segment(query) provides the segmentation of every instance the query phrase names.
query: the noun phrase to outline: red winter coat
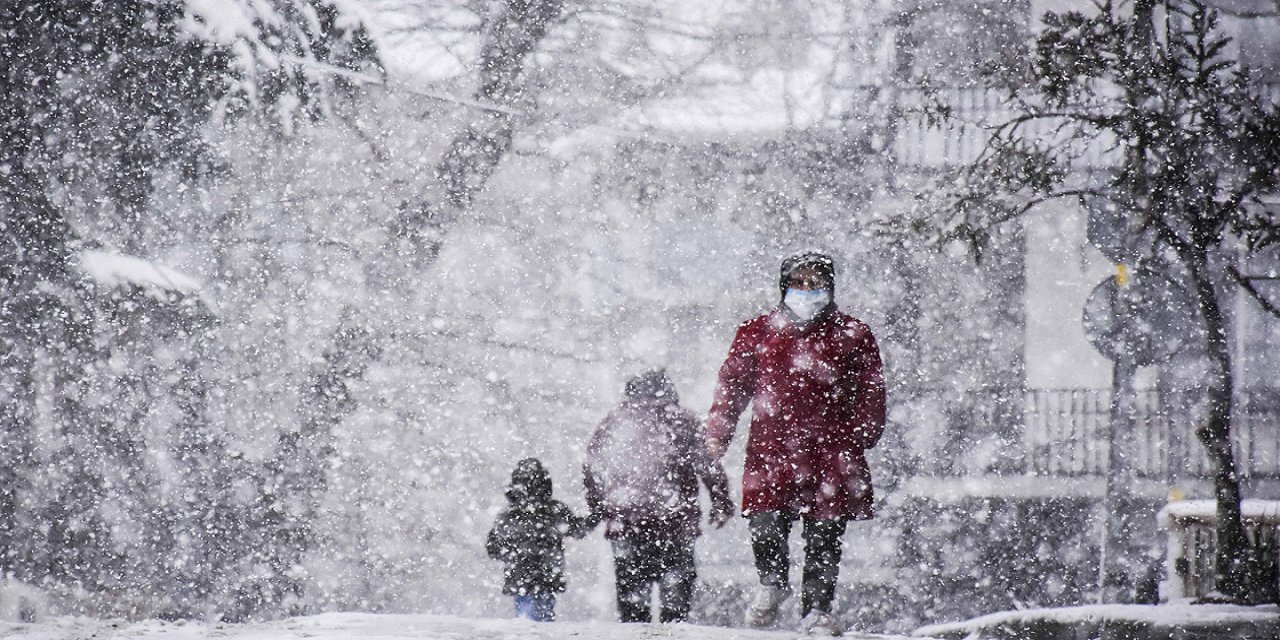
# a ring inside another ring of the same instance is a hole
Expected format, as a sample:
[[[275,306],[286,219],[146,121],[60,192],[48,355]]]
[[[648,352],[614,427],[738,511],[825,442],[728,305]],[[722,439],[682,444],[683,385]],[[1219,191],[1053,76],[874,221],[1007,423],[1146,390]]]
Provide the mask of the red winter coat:
[[[830,304],[806,325],[797,325],[783,306],[740,326],[722,368],[707,425],[708,436],[728,443],[748,402],[753,404],[743,481],[743,514],[783,509],[820,518],[870,519],[874,515],[872,485],[864,451],[873,447],[881,435],[885,417],[885,395],[880,354],[869,327]]]

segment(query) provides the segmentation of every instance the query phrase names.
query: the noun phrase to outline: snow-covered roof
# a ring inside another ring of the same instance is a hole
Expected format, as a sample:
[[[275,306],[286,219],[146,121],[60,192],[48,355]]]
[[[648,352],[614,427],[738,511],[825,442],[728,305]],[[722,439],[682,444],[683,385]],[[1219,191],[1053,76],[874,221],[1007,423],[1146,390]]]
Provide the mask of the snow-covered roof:
[[[1188,521],[1186,520],[1211,521],[1216,519],[1216,502],[1212,500],[1184,500],[1171,502],[1161,509],[1157,516],[1159,524],[1163,529],[1169,527],[1172,520]],[[1280,525],[1280,501],[1250,499],[1241,501],[1242,518]]]
[[[139,258],[96,250],[87,250],[80,253],[78,263],[80,270],[96,283],[108,288],[126,285],[136,285],[146,290],[198,295],[202,288],[201,283],[192,277],[154,262]]]

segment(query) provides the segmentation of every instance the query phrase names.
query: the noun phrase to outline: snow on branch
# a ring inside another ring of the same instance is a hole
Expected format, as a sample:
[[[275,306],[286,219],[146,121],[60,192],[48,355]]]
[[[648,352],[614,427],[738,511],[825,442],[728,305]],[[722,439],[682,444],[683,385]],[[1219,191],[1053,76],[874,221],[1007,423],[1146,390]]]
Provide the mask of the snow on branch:
[[[160,291],[199,296],[203,284],[193,278],[182,273],[151,261],[135,257],[94,250],[86,250],[79,255],[79,268],[96,283],[106,288],[134,285],[146,291]]]

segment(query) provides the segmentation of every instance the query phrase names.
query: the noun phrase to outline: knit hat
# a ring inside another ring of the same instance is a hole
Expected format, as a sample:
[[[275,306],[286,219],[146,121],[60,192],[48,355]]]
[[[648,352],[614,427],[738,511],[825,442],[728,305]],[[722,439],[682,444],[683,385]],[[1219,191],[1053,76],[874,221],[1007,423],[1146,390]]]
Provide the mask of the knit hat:
[[[667,376],[664,369],[652,369],[634,376],[627,381],[625,391],[626,399],[633,402],[660,402],[664,404],[673,404],[678,403],[678,396],[674,386]]]
[[[833,259],[826,254],[815,251],[805,251],[786,258],[781,265],[779,285],[781,294],[785,295],[789,279],[792,273],[801,268],[806,267],[814,269],[820,276],[824,278],[834,294],[835,276],[835,264]]]

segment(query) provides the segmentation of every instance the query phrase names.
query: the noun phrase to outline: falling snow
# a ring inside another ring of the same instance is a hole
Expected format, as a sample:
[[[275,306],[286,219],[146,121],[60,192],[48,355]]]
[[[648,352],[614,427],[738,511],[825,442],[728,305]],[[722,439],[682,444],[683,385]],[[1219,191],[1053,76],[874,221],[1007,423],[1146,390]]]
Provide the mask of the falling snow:
[[[514,620],[501,566],[484,549],[517,461],[536,456],[550,472],[554,499],[586,515],[583,472],[593,431],[619,404],[633,375],[662,368],[696,421],[707,420],[736,330],[766,313],[779,336],[795,326],[779,293],[779,265],[788,255],[819,249],[836,262],[831,288],[837,308],[875,336],[888,402],[884,435],[866,451],[876,517],[847,524],[832,615],[851,634],[962,636],[1065,625],[1082,633],[1107,616],[1164,633],[1202,627],[1244,637],[1280,630],[1280,385],[1280,7],[1266,0],[1092,2],[1069,0],[810,0],[599,0],[7,0],[0,13],[0,517],[0,637],[461,638],[770,638],[799,626],[804,543],[797,528],[789,543],[795,591],[768,630],[745,629],[744,614],[760,586],[746,518],[711,527],[705,490],[690,624],[619,626],[612,547],[600,528],[566,543],[554,625]],[[774,385],[754,390],[722,461],[740,511],[752,419],[850,422],[843,385],[850,332],[828,342],[801,337],[788,365],[760,346],[765,378],[836,388],[797,411]],[[661,472],[675,445],[623,429],[596,454],[633,491]]]

